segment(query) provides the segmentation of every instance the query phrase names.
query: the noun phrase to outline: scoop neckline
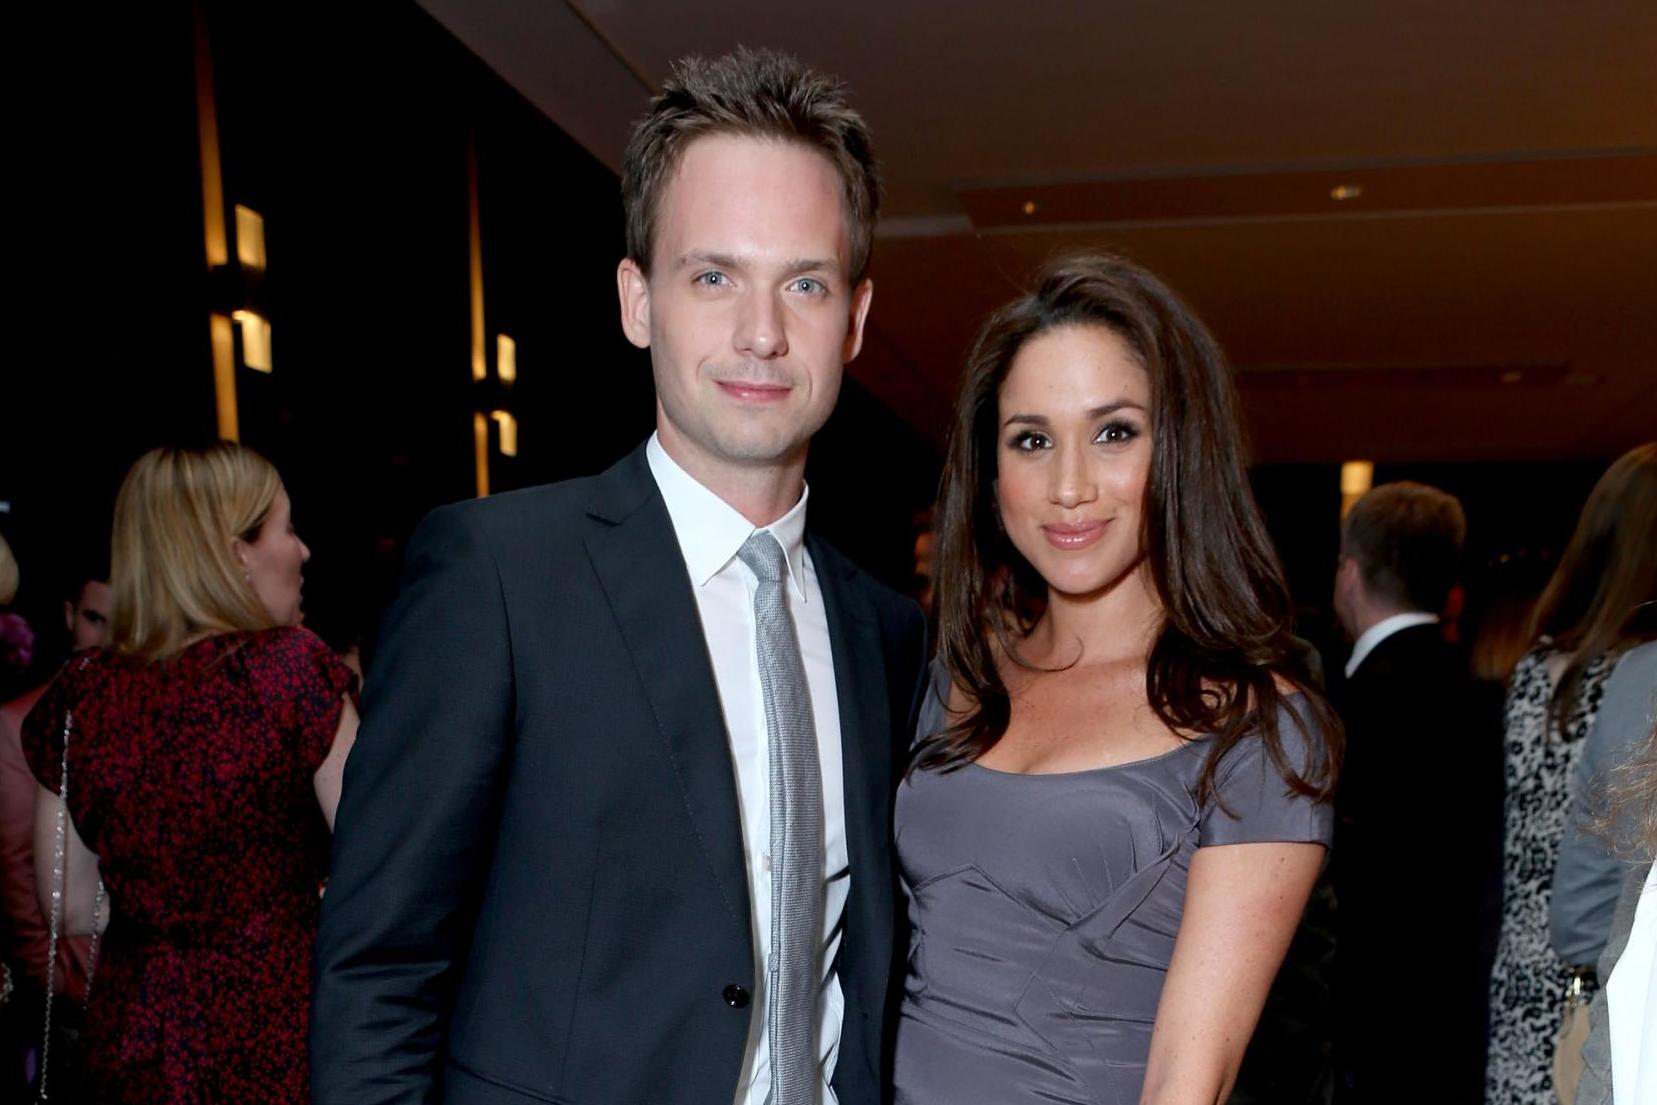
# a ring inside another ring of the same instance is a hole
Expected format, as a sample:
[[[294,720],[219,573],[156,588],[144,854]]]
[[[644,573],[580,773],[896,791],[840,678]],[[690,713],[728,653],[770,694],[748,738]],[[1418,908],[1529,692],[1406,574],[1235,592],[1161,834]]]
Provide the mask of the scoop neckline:
[[[1025,772],[1009,771],[986,766],[975,761],[969,762],[966,766],[994,776],[1035,779],[1070,779],[1118,771],[1156,763],[1186,751],[1193,745],[1210,739],[1209,734],[1182,741],[1180,744],[1164,753],[1097,767],[1055,772]]]

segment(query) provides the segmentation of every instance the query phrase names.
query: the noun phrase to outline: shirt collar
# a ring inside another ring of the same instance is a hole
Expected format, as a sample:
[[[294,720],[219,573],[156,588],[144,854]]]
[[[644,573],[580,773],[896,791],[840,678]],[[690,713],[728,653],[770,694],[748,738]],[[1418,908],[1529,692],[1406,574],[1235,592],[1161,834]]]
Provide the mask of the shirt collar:
[[[1436,615],[1418,611],[1392,615],[1372,625],[1357,638],[1345,668],[1346,676],[1350,678],[1375,647],[1387,638],[1404,629],[1420,625],[1437,623],[1441,619]]]
[[[658,435],[653,432],[646,446],[646,459],[666,505],[693,584],[699,588],[707,584],[734,560],[745,541],[761,528],[771,533],[784,550],[791,583],[802,603],[807,597],[804,567],[804,540],[809,486],[802,489],[801,497],[789,511],[767,527],[755,527],[748,519],[684,470],[661,446]]]

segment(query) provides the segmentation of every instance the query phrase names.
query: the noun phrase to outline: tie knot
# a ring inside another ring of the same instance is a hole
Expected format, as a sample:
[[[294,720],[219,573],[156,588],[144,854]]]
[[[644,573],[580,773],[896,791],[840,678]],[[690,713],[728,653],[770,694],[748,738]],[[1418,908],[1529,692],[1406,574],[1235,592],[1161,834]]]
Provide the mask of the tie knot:
[[[786,557],[780,544],[772,534],[766,531],[758,531],[751,535],[738,552],[738,556],[762,582],[776,582],[782,579],[786,570]]]

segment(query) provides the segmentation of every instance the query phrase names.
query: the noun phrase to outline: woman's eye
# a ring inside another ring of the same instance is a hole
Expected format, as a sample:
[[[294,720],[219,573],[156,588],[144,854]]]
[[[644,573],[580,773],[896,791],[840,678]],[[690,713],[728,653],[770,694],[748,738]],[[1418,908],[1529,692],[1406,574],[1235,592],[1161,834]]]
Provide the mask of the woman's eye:
[[[1013,449],[1025,452],[1031,452],[1046,448],[1050,445],[1050,441],[1046,435],[1035,431],[1024,431],[1014,436],[1010,443]]]
[[[1095,438],[1095,442],[1110,444],[1121,444],[1132,440],[1138,433],[1137,428],[1126,422],[1111,422],[1100,428]]]

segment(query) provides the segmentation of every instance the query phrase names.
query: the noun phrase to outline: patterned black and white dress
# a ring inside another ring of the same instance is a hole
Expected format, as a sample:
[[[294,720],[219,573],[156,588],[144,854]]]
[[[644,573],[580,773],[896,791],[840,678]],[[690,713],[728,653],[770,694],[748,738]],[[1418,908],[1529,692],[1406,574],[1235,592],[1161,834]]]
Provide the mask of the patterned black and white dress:
[[[1577,702],[1561,732],[1550,720],[1552,689],[1566,658],[1541,645],[1519,662],[1508,687],[1505,721],[1505,830],[1502,923],[1490,988],[1490,1037],[1486,1077],[1486,1105],[1556,1105],[1552,1074],[1554,1040],[1559,1030],[1568,974],[1549,944],[1548,920],[1551,883],[1567,813],[1572,772],[1584,738],[1598,710],[1605,680],[1615,665],[1603,657],[1591,662],[1584,673]]]

